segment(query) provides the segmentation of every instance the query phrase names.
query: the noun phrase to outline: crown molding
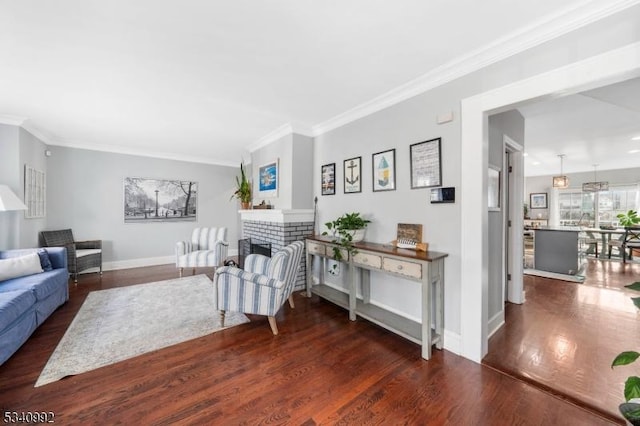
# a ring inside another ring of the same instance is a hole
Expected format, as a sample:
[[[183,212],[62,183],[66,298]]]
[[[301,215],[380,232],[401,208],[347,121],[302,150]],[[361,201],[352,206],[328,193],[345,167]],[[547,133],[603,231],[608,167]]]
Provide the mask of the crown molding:
[[[313,136],[317,136],[384,109],[473,72],[517,54],[633,6],[639,4],[640,0],[622,0],[602,2],[597,0],[589,0],[577,6],[564,9],[555,14],[538,21],[492,43],[443,65],[411,81],[312,127]]]
[[[22,124],[28,119],[25,117],[17,116],[5,114],[0,114],[0,124],[4,124],[18,126],[22,126]]]
[[[199,156],[190,156],[164,152],[150,152],[145,150],[102,144],[95,144],[79,143],[71,141],[56,141],[50,144],[51,145],[69,148],[81,149],[119,154],[138,156],[194,163],[199,163],[213,165],[233,167],[237,167],[237,162],[225,161],[218,159],[210,158]]]
[[[286,123],[257,140],[254,144],[250,145],[247,149],[251,153],[280,139],[283,137],[290,135],[294,133],[312,137],[314,136],[313,131],[311,126],[301,123]]]
[[[47,145],[56,145],[56,138],[47,132],[43,131],[37,127],[28,119],[21,125],[22,128],[30,133],[36,137],[41,141]]]

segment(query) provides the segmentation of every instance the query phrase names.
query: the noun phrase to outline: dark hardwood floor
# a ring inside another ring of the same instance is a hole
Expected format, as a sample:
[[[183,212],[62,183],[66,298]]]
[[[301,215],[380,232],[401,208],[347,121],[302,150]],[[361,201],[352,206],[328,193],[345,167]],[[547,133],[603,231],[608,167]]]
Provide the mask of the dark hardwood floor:
[[[611,418],[620,418],[617,407],[623,400],[624,382],[629,375],[637,375],[638,367],[633,365],[611,369],[610,365],[615,356],[622,351],[640,349],[640,315],[630,299],[634,294],[623,286],[640,280],[640,264],[602,261],[590,259],[587,266],[585,283],[581,284],[525,275],[526,302],[521,305],[507,304],[505,325],[492,336],[489,343],[489,352],[482,363],[556,394],[574,403],[582,404]]]
[[[163,266],[108,272],[100,279],[94,274],[81,276],[77,286],[71,286],[71,299],[51,316],[15,355],[0,367],[0,407],[5,411],[53,411],[58,424],[218,424],[223,425],[286,424],[477,425],[589,425],[611,424],[608,420],[514,378],[445,351],[435,351],[431,361],[421,360],[419,346],[361,319],[350,323],[345,310],[315,297],[308,299],[296,292],[296,310],[285,306],[277,316],[281,335],[271,335],[266,318],[251,315],[252,322],[40,387],[34,388],[34,383],[89,291],[173,278],[177,275],[173,267]],[[593,333],[613,332],[593,325]]]

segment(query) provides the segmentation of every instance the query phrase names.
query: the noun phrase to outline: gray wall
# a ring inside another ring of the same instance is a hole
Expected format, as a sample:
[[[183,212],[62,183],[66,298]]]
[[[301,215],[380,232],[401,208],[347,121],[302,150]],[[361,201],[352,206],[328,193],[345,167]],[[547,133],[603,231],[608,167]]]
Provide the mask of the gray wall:
[[[36,169],[45,172],[47,184],[50,180],[47,171],[47,162],[45,154],[47,146],[36,137],[24,129],[20,128],[19,133],[19,145],[20,183],[21,187],[20,192],[22,199],[24,192],[24,185],[25,165],[28,165]],[[20,231],[19,242],[19,248],[37,247],[39,244],[39,232],[46,228],[47,217],[25,219],[22,211],[19,216],[19,227]],[[51,214],[47,206],[46,216]]]
[[[492,318],[503,310],[503,292],[502,281],[505,268],[502,250],[505,238],[504,229],[505,206],[503,204],[500,211],[488,211],[488,218],[488,312],[488,319]],[[508,172],[504,162],[504,134],[519,144],[524,146],[525,121],[522,115],[516,110],[511,110],[500,114],[496,114],[489,117],[489,153],[488,162],[502,171],[501,195],[505,193],[504,174]]]
[[[313,159],[313,138],[297,134],[293,134],[292,146],[293,152],[292,157],[293,161],[292,168],[292,203],[291,207],[294,209],[308,209],[313,208],[313,177],[312,173]]]
[[[19,154],[19,128],[16,126],[0,124],[0,183],[8,186],[20,199],[24,199],[23,191],[21,193]],[[24,216],[22,212],[18,211],[10,211],[8,212],[0,212],[0,249],[11,249],[19,247],[19,218]]]
[[[237,220],[238,203],[230,198],[235,189],[235,177],[239,172],[239,168],[201,164],[54,146],[48,161],[48,229],[72,228],[76,240],[103,239],[104,262],[129,261],[133,259],[147,259],[173,255],[176,242],[189,239],[193,228],[200,226],[225,226],[229,228],[228,238],[232,249],[237,248],[238,231]],[[123,182],[125,177],[140,177],[164,179],[193,180],[198,182],[198,222],[124,224],[123,211]]]
[[[387,243],[395,238],[396,224],[402,222],[423,224],[425,241],[430,243],[430,249],[446,252],[450,255],[445,262],[446,279],[445,292],[445,327],[447,332],[460,333],[460,280],[462,265],[460,259],[460,226],[461,220],[460,201],[465,195],[465,188],[460,188],[462,164],[460,134],[460,103],[462,99],[542,73],[638,40],[637,23],[640,19],[640,5],[617,14],[467,75],[380,111],[354,121],[317,137],[314,148],[314,192],[319,198],[318,223],[323,224],[348,211],[359,211],[373,220],[367,231],[367,240]],[[409,182],[409,144],[442,136],[443,186],[456,186],[456,203],[440,205],[428,203],[428,190],[411,190]],[[374,274],[372,278],[372,299],[413,317],[419,317],[419,286]],[[359,194],[342,194],[342,168],[337,168],[337,189],[335,196],[320,196],[320,169],[322,164],[334,162],[339,165],[343,160],[356,156],[363,156],[363,192]],[[397,191],[371,192],[371,153],[396,148]],[[453,110],[455,121],[442,125],[436,125],[436,115]]]

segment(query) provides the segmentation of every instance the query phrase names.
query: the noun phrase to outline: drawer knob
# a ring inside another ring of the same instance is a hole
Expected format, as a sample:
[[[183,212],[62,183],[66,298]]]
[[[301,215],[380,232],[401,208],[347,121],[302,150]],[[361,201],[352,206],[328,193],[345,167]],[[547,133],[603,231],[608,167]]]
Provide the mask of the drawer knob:
[[[398,265],[397,268],[398,270],[402,270],[403,268],[403,266],[402,265]]]

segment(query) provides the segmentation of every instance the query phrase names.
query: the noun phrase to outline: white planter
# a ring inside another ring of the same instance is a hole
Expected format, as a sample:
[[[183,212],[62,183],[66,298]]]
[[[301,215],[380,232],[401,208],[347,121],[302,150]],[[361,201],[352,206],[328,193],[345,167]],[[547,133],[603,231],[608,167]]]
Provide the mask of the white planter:
[[[347,232],[352,235],[352,242],[358,242],[364,240],[365,234],[366,229],[357,229],[359,230],[355,230],[347,231]]]

